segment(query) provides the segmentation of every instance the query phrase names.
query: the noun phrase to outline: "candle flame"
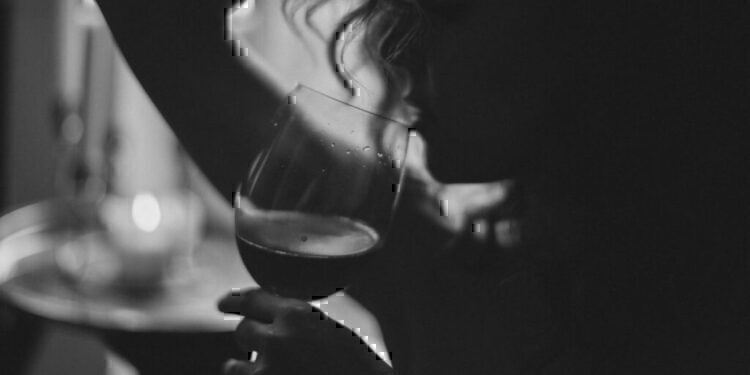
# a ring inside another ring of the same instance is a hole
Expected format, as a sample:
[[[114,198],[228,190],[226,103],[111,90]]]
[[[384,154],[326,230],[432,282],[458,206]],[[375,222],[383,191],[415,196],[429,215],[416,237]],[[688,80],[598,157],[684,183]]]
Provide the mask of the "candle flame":
[[[156,230],[161,221],[161,211],[159,203],[155,196],[151,194],[137,194],[133,200],[132,209],[131,214],[135,225],[140,229],[146,232],[152,232]]]

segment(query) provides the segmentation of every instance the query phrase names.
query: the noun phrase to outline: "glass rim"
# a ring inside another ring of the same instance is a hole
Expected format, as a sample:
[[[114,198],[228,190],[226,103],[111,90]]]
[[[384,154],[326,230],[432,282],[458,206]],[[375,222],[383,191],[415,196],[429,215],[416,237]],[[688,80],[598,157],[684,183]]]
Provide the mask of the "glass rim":
[[[402,126],[408,130],[412,129],[413,127],[403,122],[390,117],[361,107],[337,98],[331,95],[301,83],[297,83],[287,96],[289,100],[288,103],[293,105],[297,103],[291,100],[295,93],[304,90],[320,95],[328,99],[342,104],[362,112]]]

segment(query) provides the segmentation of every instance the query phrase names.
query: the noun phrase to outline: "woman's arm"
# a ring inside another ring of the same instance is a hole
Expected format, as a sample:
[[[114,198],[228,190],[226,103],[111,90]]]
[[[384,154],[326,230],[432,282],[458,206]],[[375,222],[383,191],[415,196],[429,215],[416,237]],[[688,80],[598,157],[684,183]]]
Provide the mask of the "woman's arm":
[[[220,193],[229,199],[244,169],[268,136],[268,128],[277,109],[284,103],[284,88],[274,82],[268,69],[250,59],[242,59],[233,53],[230,42],[225,39],[225,19],[231,1],[182,0],[97,0],[117,43],[136,76],[189,153]]]

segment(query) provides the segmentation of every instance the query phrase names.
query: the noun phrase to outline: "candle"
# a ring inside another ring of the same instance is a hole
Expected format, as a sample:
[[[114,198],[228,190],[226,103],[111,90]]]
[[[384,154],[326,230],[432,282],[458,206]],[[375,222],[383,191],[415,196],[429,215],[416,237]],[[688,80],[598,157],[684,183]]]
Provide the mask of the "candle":
[[[121,283],[131,286],[153,286],[161,283],[178,260],[188,258],[192,249],[200,238],[203,212],[200,203],[196,197],[190,193],[180,192],[155,194],[150,192],[143,192],[131,196],[111,195],[105,198],[100,208],[100,216],[111,246],[109,250],[114,254],[113,258],[117,263],[114,279]]]

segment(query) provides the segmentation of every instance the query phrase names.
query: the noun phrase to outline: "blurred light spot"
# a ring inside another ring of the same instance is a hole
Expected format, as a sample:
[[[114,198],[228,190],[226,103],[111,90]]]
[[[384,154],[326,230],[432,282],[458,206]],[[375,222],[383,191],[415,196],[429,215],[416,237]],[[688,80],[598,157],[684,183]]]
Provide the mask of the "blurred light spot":
[[[140,229],[147,232],[154,232],[161,222],[161,211],[157,198],[151,194],[140,194],[135,196],[132,207],[132,218],[136,226]]]

